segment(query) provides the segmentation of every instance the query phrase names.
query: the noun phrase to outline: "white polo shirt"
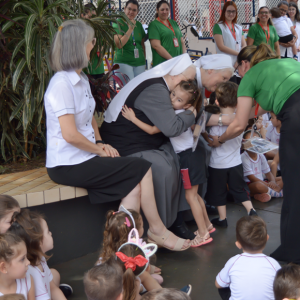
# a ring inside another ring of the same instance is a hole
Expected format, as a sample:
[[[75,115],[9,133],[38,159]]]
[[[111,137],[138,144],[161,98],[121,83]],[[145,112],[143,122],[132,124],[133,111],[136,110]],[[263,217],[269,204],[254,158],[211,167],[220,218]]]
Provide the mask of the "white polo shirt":
[[[266,159],[264,155],[262,154],[257,154],[257,158],[258,159],[254,160],[250,157],[246,151],[244,151],[244,152],[241,156],[243,167],[244,178],[245,182],[250,182],[250,181],[247,176],[252,175],[263,181],[264,180],[263,175],[270,172],[270,168]]]
[[[47,89],[44,97],[44,101],[46,114],[47,138],[46,167],[50,168],[62,165],[75,165],[88,160],[96,156],[95,154],[87,152],[77,148],[66,142],[63,137],[58,117],[68,114],[73,114],[78,132],[85,136],[91,142],[95,143],[95,137],[94,130],[92,126],[92,119],[95,107],[95,101],[92,95],[88,79],[82,71],[80,76],[74,71],[62,71],[56,73],[52,78]]]
[[[261,253],[255,254],[244,253],[235,256],[228,260],[225,266],[216,277],[217,283],[223,288],[230,287],[231,295],[230,300],[274,300],[273,287],[273,282],[277,271],[281,268],[279,264],[276,260]]]
[[[286,48],[280,45],[279,45],[281,56],[285,57],[283,56],[285,56],[286,49],[287,51],[287,57],[293,58],[291,57],[293,57],[292,47],[290,47]],[[285,20],[287,23],[289,28],[293,26],[293,24],[291,20],[291,19],[286,16],[284,16]]]
[[[275,128],[272,124],[268,126],[266,136],[266,140],[270,141],[278,145],[279,145],[280,137],[280,133],[277,132],[276,127]]]

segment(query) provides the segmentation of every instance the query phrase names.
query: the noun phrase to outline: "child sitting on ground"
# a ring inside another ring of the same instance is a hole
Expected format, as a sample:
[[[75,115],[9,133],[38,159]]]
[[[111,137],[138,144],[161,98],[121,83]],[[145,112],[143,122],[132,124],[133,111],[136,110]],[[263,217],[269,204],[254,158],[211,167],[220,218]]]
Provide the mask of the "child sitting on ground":
[[[248,300],[274,300],[273,289],[273,283],[277,270],[281,269],[278,262],[272,258],[264,254],[263,251],[269,238],[265,222],[259,216],[245,216],[238,220],[236,227],[236,246],[244,252],[235,256],[228,260],[225,266],[216,277],[215,285],[219,290],[219,294],[223,300],[235,300],[239,299]]]
[[[272,112],[271,113],[271,123],[272,123],[269,127],[268,125],[266,136],[266,140],[271,141],[271,142],[276,144],[279,145],[280,137],[281,121],[277,119],[276,115]],[[270,151],[265,154],[266,158],[272,160],[275,156],[278,151],[279,150],[272,150],[274,151]]]
[[[18,212],[20,211],[20,207],[18,201],[12,197],[8,195],[0,195],[0,234],[6,233],[6,231],[10,228],[11,224],[13,213],[17,211]]]
[[[267,202],[273,197],[283,197],[283,192],[282,190],[283,186],[283,182],[281,177],[274,177],[270,170],[267,160],[263,154],[259,154],[246,150],[242,155],[243,170],[244,174],[244,179],[248,186],[250,190],[250,195],[253,196],[257,200],[263,202]],[[246,132],[243,137],[245,140],[250,138],[252,132]],[[264,180],[263,175],[264,173],[267,181]]]
[[[196,163],[200,154],[197,150],[193,152],[192,150],[193,144],[193,134],[190,127],[186,131],[177,137],[170,138],[174,151],[179,155],[181,172],[184,184],[186,199],[190,206],[195,220],[199,229],[195,233],[196,237],[192,241],[191,247],[198,247],[212,242],[212,239],[209,234],[215,231],[215,230],[208,217],[203,199],[202,199],[198,193],[198,185],[202,183],[201,169],[198,169],[202,166]],[[187,81],[181,81],[170,94],[170,99],[176,114],[180,113],[192,106],[196,109],[197,113],[200,109],[201,104],[201,93],[197,85],[194,81],[191,80]],[[132,109],[128,109],[125,105],[123,109],[122,113],[125,118],[131,121],[141,129],[150,134],[154,134],[161,131],[155,126],[151,126],[137,119]]]
[[[123,293],[122,295],[123,288],[123,276],[121,268],[115,259],[110,259],[104,263],[94,267],[85,274],[83,280],[85,293],[88,299],[89,300],[123,300]]]
[[[279,37],[279,42],[282,43],[288,43],[292,41],[293,41],[294,37],[297,37],[297,34],[294,28],[294,26],[289,26],[288,24],[288,20],[287,16],[281,16],[281,13],[279,8],[271,8],[270,11],[273,24]],[[298,61],[297,50],[296,44],[290,47],[292,47],[293,57],[296,61]]]
[[[222,227],[227,227],[228,225],[226,217],[226,207],[228,188],[235,201],[235,202],[242,203],[249,215],[255,215],[257,214],[252,205],[249,195],[249,191],[247,185],[243,179],[243,170],[240,150],[242,139],[242,135],[230,140],[218,147],[212,149],[208,171],[209,175],[208,179],[207,192],[205,198],[209,204],[217,207],[219,215],[219,218],[211,220],[212,224]],[[232,82],[226,82],[217,86],[216,91],[216,103],[220,108],[221,114],[232,114],[235,112],[237,104],[237,93],[238,85]],[[221,136],[226,130],[228,126],[212,126],[210,130],[210,136]]]
[[[20,237],[25,241],[27,249],[27,257],[30,262],[28,273],[33,277],[36,296],[39,300],[39,296],[44,295],[41,299],[46,299],[61,300],[66,299],[62,290],[59,286],[60,277],[58,272],[52,274],[52,273],[47,264],[46,260],[48,257],[45,253],[48,251],[53,249],[53,241],[52,234],[49,230],[47,223],[42,215],[36,212],[29,211],[28,209],[24,209],[20,213],[16,212],[13,216],[13,222],[8,231],[15,234]],[[64,292],[69,296],[72,292],[72,288],[64,283]]]
[[[106,221],[105,228],[103,235],[103,245],[97,263],[98,265],[107,261],[113,256],[115,255],[120,246],[127,242],[129,233],[134,228],[138,230],[139,236],[142,236],[144,232],[142,216],[137,212],[133,210],[128,210],[121,205],[118,212],[110,211],[108,212]],[[161,269],[157,268],[151,264],[148,270],[152,278],[156,280],[158,284],[157,287],[159,287],[163,282],[163,278],[159,274],[161,273]],[[148,290],[142,284],[141,287],[140,292],[144,292]],[[152,281],[150,278],[150,285]],[[147,282],[145,286],[148,286]],[[142,239],[140,242],[143,243]]]
[[[295,264],[287,264],[289,265],[285,265],[279,270],[278,270],[274,281],[273,288],[274,292],[275,300],[287,300],[291,299],[296,300],[300,300],[300,283],[299,285],[300,277],[300,266]]]
[[[19,237],[15,235],[10,233],[5,234],[0,236],[0,296],[13,293],[22,294],[28,300],[35,300],[35,289],[32,276],[27,272],[28,268],[29,262],[26,256],[27,252],[26,246],[24,241]]]
[[[141,300],[191,300],[191,299],[188,294],[185,293],[176,289],[168,288],[164,288],[159,290],[154,290],[147,293],[142,296]]]

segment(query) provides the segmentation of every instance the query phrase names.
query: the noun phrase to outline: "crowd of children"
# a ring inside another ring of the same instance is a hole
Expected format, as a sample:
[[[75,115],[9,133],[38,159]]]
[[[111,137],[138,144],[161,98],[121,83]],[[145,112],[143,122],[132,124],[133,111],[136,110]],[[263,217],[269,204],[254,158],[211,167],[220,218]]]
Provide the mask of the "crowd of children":
[[[212,150],[208,169],[209,175],[207,191],[205,198],[209,205],[217,206],[219,217],[210,221],[207,214],[203,200],[198,193],[199,182],[197,164],[198,150],[193,151],[194,136],[191,128],[178,137],[170,139],[175,151],[179,156],[182,176],[187,200],[190,206],[198,228],[195,232],[195,238],[191,242],[191,247],[200,247],[213,241],[210,235],[216,230],[214,226],[227,227],[226,208],[227,199],[229,192],[233,197],[235,202],[242,203],[248,213],[236,223],[236,246],[244,253],[231,257],[217,276],[215,284],[222,299],[299,299],[300,289],[298,283],[300,279],[300,266],[290,265],[281,268],[275,260],[263,254],[268,237],[266,225],[253,208],[250,196],[262,202],[268,201],[273,197],[282,197],[283,182],[276,172],[280,170],[278,151],[263,155],[246,150],[241,154],[242,140],[248,140],[253,131],[248,131]],[[85,274],[84,279],[85,294],[89,300],[134,300],[189,299],[192,287],[188,285],[184,286],[181,291],[174,289],[162,289],[163,279],[161,269],[154,266],[157,244],[147,243],[142,239],[144,232],[143,219],[139,212],[120,206],[119,211],[108,211],[103,237],[103,243],[99,257],[94,267]],[[57,271],[48,267],[47,262],[49,258],[46,253],[53,248],[53,238],[43,215],[26,209],[21,210],[17,201],[10,196],[0,195],[0,296],[4,299],[50,300],[48,299],[62,300],[72,293],[71,287],[60,284],[60,276]],[[198,113],[202,103],[201,93],[194,81],[183,81],[170,93],[170,100],[176,113],[193,106]],[[213,113],[234,114],[237,104],[237,84],[227,81],[217,86],[215,103],[206,109]],[[279,144],[281,122],[277,120],[275,115],[271,113],[271,123],[267,120],[262,121],[262,126],[252,125],[258,129],[266,129],[266,139],[274,143]],[[154,134],[160,131],[157,127],[148,125],[137,119],[133,111],[125,106],[123,110],[123,116],[148,133]],[[207,142],[211,136],[221,136],[226,130],[227,126],[213,126],[202,133]],[[147,242],[151,242],[150,235]]]

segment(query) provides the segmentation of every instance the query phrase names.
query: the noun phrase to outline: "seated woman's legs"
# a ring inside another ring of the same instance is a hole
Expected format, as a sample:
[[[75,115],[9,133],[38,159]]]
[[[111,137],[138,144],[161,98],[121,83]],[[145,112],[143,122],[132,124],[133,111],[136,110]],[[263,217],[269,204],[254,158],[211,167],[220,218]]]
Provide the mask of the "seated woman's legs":
[[[152,176],[152,171],[150,168],[140,183],[140,187],[136,187],[127,197],[123,198],[121,203],[128,209],[137,209],[138,205],[134,202],[139,202],[145,216],[149,224],[149,231],[153,234],[159,236],[163,236],[167,230],[160,217],[157,208],[154,193],[153,183]],[[170,233],[169,237],[164,241],[164,246],[173,249],[178,239],[174,234]],[[183,243],[182,249],[189,247],[189,241],[187,240]],[[138,189],[140,188],[140,198],[134,199],[134,194],[137,198],[139,194]]]

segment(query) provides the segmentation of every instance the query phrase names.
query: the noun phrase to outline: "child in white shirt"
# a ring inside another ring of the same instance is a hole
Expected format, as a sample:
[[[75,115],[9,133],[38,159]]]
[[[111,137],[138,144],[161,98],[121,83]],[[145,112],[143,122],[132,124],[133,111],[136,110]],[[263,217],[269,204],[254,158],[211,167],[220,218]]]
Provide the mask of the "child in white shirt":
[[[205,198],[208,204],[218,207],[219,218],[211,220],[212,224],[222,227],[228,227],[226,216],[226,207],[228,188],[233,197],[235,202],[242,203],[250,215],[256,215],[256,212],[253,207],[250,198],[250,194],[247,185],[243,179],[243,170],[240,152],[240,150],[242,139],[242,135],[230,140],[218,147],[212,149],[208,170],[209,174],[207,188],[207,192]],[[231,114],[235,113],[237,102],[237,84],[230,82],[226,82],[219,85],[216,90],[216,98],[215,102],[220,108],[221,114]],[[226,130],[228,126],[212,126],[210,130],[210,136],[221,136]]]
[[[268,126],[266,136],[266,140],[270,141],[278,145],[279,145],[280,137],[281,121],[277,119],[276,115],[272,112],[270,112],[271,116],[271,124]],[[266,158],[270,160],[272,160],[275,156],[278,151],[279,150],[274,150],[266,153]]]
[[[269,165],[266,158],[263,154],[258,154],[250,151],[246,151],[241,156],[243,165],[244,179],[247,183],[250,190],[250,195],[256,199],[262,202],[267,202],[273,197],[282,197],[283,195],[282,189],[283,187],[282,177],[277,177],[275,178],[271,172]],[[248,132],[244,135],[244,139],[249,139],[252,132]],[[264,173],[267,181],[264,180]]]
[[[219,291],[220,296],[224,300],[274,300],[273,287],[273,282],[277,271],[281,268],[278,262],[274,259],[262,253],[269,238],[267,231],[266,224],[259,216],[244,216],[237,222],[236,231],[236,246],[244,252],[235,256],[228,260],[224,267],[219,273],[216,278],[215,284]]]
[[[294,37],[298,38],[297,34],[293,26],[289,26],[287,21],[287,17],[285,16],[281,16],[281,14],[279,8],[271,8],[270,11],[272,17],[272,21],[277,33],[279,37],[279,42],[284,43],[288,43],[294,39]],[[292,45],[293,58],[298,61],[297,50],[296,44]]]

